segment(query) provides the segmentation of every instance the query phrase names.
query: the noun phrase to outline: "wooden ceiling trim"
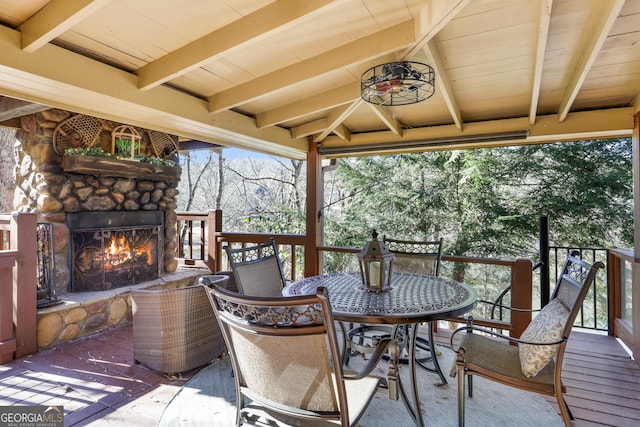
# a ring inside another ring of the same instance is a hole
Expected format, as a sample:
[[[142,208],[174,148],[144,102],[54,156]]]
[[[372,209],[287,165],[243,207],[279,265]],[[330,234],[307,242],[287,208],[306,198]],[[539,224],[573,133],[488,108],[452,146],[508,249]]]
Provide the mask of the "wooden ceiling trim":
[[[550,23],[551,19],[551,12],[553,0],[540,0],[540,6],[537,30],[536,47],[536,53],[534,59],[533,73],[531,93],[531,99],[529,115],[529,122],[531,125],[535,124],[539,99],[543,68]]]
[[[215,113],[232,108],[288,86],[295,85],[333,70],[380,56],[415,42],[414,25],[414,19],[402,23],[321,54],[267,74],[245,83],[215,94],[209,97],[209,111]]]
[[[138,69],[137,74],[139,78],[139,89],[144,90],[157,86],[212,61],[217,57],[228,51],[244,47],[248,43],[265,38],[276,32],[287,28],[300,19],[330,4],[333,0],[306,0],[302,2],[295,0],[279,0],[230,24],[160,58]]]
[[[586,77],[609,33],[621,9],[626,0],[610,0],[612,1],[601,2],[600,8],[594,11],[592,15],[593,25],[587,25],[589,35],[584,46],[581,54],[573,66],[573,71],[561,100],[558,111],[558,117],[561,122],[565,120]]]
[[[24,51],[32,53],[60,35],[111,1],[112,0],[77,0],[73,1],[57,0],[52,0],[38,12],[19,26],[18,29],[22,34],[21,46]]]

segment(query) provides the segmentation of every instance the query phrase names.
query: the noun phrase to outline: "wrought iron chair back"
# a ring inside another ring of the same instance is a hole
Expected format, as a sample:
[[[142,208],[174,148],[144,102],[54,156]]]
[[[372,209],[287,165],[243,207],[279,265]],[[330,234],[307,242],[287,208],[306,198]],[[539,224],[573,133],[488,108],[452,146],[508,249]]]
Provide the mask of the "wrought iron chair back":
[[[442,255],[443,238],[431,241],[412,241],[391,239],[384,236],[383,240],[389,251],[395,254],[393,263],[395,271],[424,274],[438,276],[440,271],[440,267]]]
[[[241,424],[243,418],[251,416],[246,397],[251,401],[252,409],[257,404],[259,409],[280,421],[290,424],[290,418],[298,419],[293,425],[298,425],[305,420],[323,420],[337,422],[343,426],[355,425],[363,413],[379,387],[387,388],[387,380],[369,375],[387,348],[396,350],[388,339],[378,346],[375,357],[359,375],[349,376],[344,372],[340,363],[331,363],[340,359],[339,347],[326,288],[320,287],[316,295],[289,297],[259,297],[243,295],[215,286],[208,293],[231,357],[236,385],[237,425]],[[396,378],[395,366],[390,372],[390,378]]]
[[[235,281],[239,291],[245,295],[258,296],[280,296],[282,290],[286,283],[279,256],[277,246],[273,238],[269,242],[245,248],[232,248],[228,246],[224,247],[231,265]]]

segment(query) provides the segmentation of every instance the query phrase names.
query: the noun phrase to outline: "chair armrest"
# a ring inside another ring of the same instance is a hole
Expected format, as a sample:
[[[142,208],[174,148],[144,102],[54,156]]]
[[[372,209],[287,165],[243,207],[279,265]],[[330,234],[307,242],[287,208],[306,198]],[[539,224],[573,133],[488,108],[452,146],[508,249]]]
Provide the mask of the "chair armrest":
[[[550,342],[539,342],[523,340],[518,338],[508,336],[483,327],[476,326],[472,324],[472,318],[469,317],[468,324],[455,330],[450,337],[450,345],[452,350],[457,354],[461,354],[459,346],[456,350],[454,343],[454,337],[459,333],[465,331],[468,333],[475,331],[481,332],[489,335],[503,339],[510,342],[514,342],[519,344],[540,345],[556,345],[566,341],[566,337]]]
[[[353,380],[361,379],[369,375],[377,365],[379,361],[389,348],[390,361],[390,366],[392,361],[398,362],[399,358],[399,347],[395,339],[389,338],[383,338],[378,344],[372,353],[367,363],[360,371],[355,373],[351,372],[343,374],[345,379],[355,379]]]
[[[400,347],[395,339],[389,338],[383,338],[376,347],[364,368],[359,373],[342,373],[345,380],[355,380],[363,378],[369,375],[377,366],[379,361],[388,349],[389,356],[387,377],[383,384],[383,388],[387,388],[390,400],[398,400],[400,387],[399,384],[400,379],[399,372]]]
[[[529,309],[517,308],[502,304],[487,300],[482,299],[478,299],[477,302],[480,303],[487,304],[495,307],[499,307],[508,310],[522,312],[528,312],[533,313],[538,312],[541,310],[539,309]]]

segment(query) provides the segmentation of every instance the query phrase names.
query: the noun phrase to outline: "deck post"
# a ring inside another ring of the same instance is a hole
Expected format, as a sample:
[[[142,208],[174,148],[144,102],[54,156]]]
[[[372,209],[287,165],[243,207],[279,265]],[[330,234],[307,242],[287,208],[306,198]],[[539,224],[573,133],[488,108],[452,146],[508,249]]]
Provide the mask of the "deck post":
[[[222,210],[211,210],[208,212],[207,225],[208,229],[207,236],[208,234],[207,243],[207,254],[206,263],[208,268],[213,272],[221,270],[221,260],[219,255],[217,233],[222,232]]]
[[[633,342],[624,342],[631,350],[636,361],[640,355],[640,96],[634,100],[635,109],[634,124],[632,134],[633,172],[634,223],[634,255],[632,267],[632,322]]]
[[[306,210],[305,257],[304,276],[309,277],[320,273],[320,256],[317,247],[322,245],[322,217],[323,213],[322,208],[323,183],[322,176],[321,157],[317,151],[317,146],[312,139],[309,139],[310,148],[307,154],[307,189]]]
[[[532,284],[533,274],[532,269],[533,265],[531,260],[527,259],[517,259],[512,267],[511,282],[511,306],[515,308],[530,310],[532,307]],[[519,338],[531,321],[531,312],[512,311],[511,318],[512,329],[510,335]]]
[[[10,235],[11,247],[17,249],[19,253],[16,264],[13,269],[14,318],[16,342],[15,358],[19,358],[37,352],[37,327],[36,323],[37,303],[37,215],[33,213],[12,213],[12,221],[14,225]]]

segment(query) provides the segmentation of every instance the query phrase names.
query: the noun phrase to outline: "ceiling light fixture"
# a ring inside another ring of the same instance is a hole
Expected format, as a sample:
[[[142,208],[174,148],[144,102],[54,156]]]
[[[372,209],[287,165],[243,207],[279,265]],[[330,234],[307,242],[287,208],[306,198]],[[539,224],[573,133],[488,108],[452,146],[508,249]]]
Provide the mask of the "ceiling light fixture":
[[[399,61],[378,65],[367,70],[361,76],[361,96],[364,101],[374,104],[388,106],[406,105],[420,102],[431,97],[435,92],[435,70],[430,66],[419,62]]]

